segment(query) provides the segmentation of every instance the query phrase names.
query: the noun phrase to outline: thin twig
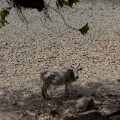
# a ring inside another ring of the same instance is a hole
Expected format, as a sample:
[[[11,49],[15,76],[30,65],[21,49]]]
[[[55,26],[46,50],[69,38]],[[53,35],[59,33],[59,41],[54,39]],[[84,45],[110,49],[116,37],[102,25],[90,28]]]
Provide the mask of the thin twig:
[[[65,19],[61,13],[54,8],[50,6],[50,5],[45,2],[49,8],[53,9],[55,11],[60,15],[63,20],[65,25],[70,28],[76,31],[79,31],[79,29],[73,27],[67,24],[67,23]]]

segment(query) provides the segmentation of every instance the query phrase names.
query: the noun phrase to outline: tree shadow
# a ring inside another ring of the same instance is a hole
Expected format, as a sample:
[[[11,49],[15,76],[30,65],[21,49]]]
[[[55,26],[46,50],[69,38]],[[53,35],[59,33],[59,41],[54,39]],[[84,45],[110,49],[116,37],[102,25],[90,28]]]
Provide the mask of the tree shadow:
[[[36,93],[28,91],[32,88],[30,88],[20,89],[11,91],[7,90],[7,88],[2,92],[4,93],[0,95],[0,112],[9,112],[9,111],[14,113],[21,114],[21,113],[24,114],[27,112],[25,111],[33,111],[37,114],[45,113],[51,110],[58,109],[67,108],[75,105],[75,101],[81,97],[83,96],[86,97],[92,97],[96,99],[101,100],[102,102],[105,100],[105,96],[103,94],[108,91],[109,91],[109,89],[105,89],[102,85],[102,83],[91,83],[90,82],[89,87],[83,87],[79,84],[74,84],[74,86],[70,88],[69,93],[69,97],[67,98],[65,98],[64,93],[61,93],[61,95],[55,95],[52,99],[51,101],[45,100],[43,98],[41,94],[42,93]],[[58,90],[53,91],[56,93],[60,91]]]
[[[49,105],[47,103],[55,104],[53,103],[58,101],[58,106],[59,104],[61,105],[60,101],[63,102],[70,100],[74,100],[77,99],[80,94],[83,96],[90,96],[89,91],[92,91],[89,89],[93,89],[94,86],[96,86],[97,90],[100,86],[101,88],[101,84],[96,83],[96,84],[94,83],[91,87],[87,89],[88,88],[84,88],[77,84],[70,88],[69,93],[69,97],[67,98],[66,99],[63,92],[61,92],[61,95],[56,93],[61,91],[57,90],[54,90],[54,93],[52,94],[55,94],[53,98],[52,97],[52,102],[47,100],[44,100],[41,94],[41,90],[40,89],[40,93],[34,93],[28,90],[32,89],[30,88],[21,89],[10,91],[6,89],[8,88],[5,88],[2,95],[0,95],[0,106],[3,105],[3,106],[7,105],[5,108],[6,108],[7,111],[7,106],[10,107],[8,106],[12,106],[14,107],[18,105],[25,108],[33,109],[38,108],[43,106],[45,107],[49,107]],[[95,89],[94,87],[94,91],[96,91]],[[0,109],[1,111],[1,107]]]

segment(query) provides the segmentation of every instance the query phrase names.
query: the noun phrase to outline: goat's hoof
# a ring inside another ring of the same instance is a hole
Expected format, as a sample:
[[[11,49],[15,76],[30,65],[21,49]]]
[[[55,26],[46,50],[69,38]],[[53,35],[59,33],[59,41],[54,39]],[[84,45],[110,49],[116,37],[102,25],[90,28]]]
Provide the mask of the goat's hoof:
[[[50,98],[44,97],[43,96],[44,100],[52,100]]]

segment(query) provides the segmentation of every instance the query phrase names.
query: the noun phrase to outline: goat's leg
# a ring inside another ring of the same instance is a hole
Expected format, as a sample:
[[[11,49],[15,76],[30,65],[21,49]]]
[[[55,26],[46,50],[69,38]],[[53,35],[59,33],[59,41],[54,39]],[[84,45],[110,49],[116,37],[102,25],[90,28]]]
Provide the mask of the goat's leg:
[[[68,95],[68,84],[65,84],[65,96],[67,99]]]
[[[50,85],[50,84],[43,82],[42,93],[44,99],[50,100],[50,99],[47,93],[47,90]]]
[[[42,95],[44,99],[47,99],[44,89],[44,87],[42,87]]]

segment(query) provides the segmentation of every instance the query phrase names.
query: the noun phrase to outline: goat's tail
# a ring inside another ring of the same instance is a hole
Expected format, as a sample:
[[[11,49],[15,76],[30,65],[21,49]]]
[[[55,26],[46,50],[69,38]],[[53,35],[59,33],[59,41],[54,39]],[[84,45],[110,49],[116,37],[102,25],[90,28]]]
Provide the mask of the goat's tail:
[[[42,88],[42,95],[44,99],[48,99],[47,98],[44,92],[43,87]]]

